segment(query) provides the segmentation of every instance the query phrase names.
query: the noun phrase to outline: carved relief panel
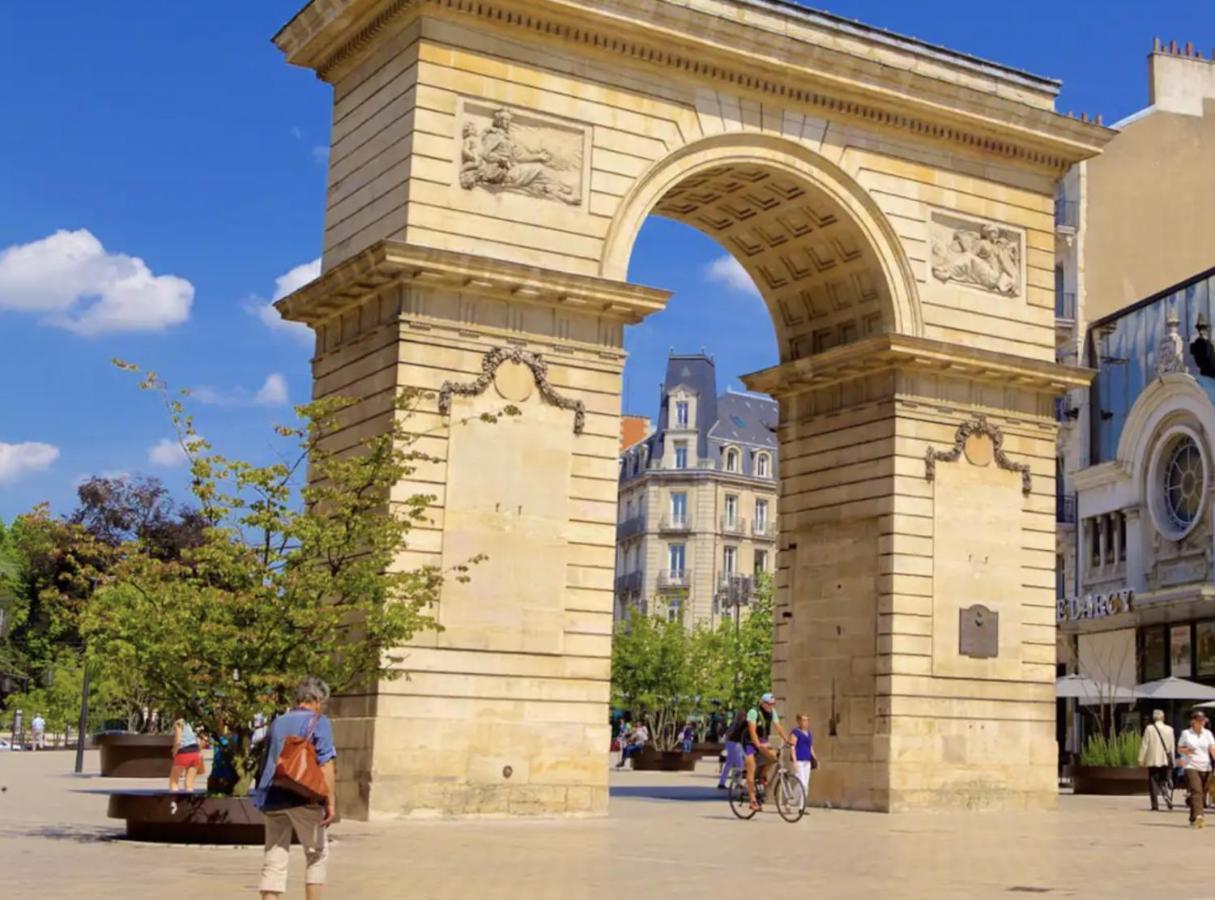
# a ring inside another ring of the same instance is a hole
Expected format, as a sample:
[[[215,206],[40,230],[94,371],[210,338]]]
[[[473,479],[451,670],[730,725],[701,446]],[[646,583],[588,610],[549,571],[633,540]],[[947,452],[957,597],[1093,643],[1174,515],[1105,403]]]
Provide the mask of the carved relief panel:
[[[571,123],[529,111],[513,109],[466,98],[460,105],[460,123],[459,184],[464,190],[516,194],[572,206],[583,206],[589,182],[589,134],[587,129]]]
[[[949,213],[932,211],[929,225],[932,258],[931,271],[935,280],[942,285],[952,284],[1012,298],[1022,296],[1024,292],[1023,237],[1020,232],[1000,225],[963,218]]]

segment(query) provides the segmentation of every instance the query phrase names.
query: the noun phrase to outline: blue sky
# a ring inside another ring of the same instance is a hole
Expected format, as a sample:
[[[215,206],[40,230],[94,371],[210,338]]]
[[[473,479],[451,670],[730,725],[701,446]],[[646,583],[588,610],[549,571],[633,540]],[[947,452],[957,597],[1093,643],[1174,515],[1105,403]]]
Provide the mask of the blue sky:
[[[200,389],[196,406],[201,431],[224,451],[262,459],[270,454],[269,427],[308,395],[310,344],[264,314],[274,294],[306,280],[319,253],[330,96],[311,73],[287,67],[269,39],[297,8],[296,0],[225,0],[206,8],[161,0],[126,0],[118,3],[22,4],[6,13],[0,45],[0,98],[7,127],[0,149],[0,334],[5,376],[0,385],[0,518],[6,519],[44,499],[66,513],[72,506],[76,481],[91,473],[148,472],[180,487],[180,461],[161,444],[171,433],[156,402],[108,364],[113,356],[133,360],[162,372],[174,385]],[[1208,1],[1079,0],[980,5],[959,0],[824,0],[820,8],[1065,81],[1059,109],[1101,113],[1111,122],[1146,104],[1145,58],[1154,36],[1194,42],[1208,54],[1215,43],[1215,5]],[[720,383],[775,362],[771,325],[758,298],[721,263],[722,250],[690,229],[651,219],[634,250],[631,279],[677,292],[667,310],[629,331],[625,409],[653,414],[667,351],[706,349],[717,356]]]

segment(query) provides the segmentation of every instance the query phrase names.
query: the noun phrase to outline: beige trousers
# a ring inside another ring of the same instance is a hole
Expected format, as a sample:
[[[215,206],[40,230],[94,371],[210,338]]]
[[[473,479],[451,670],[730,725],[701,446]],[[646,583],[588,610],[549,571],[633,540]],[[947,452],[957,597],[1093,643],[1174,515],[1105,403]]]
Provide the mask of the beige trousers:
[[[265,843],[263,867],[259,891],[285,894],[287,886],[288,864],[293,831],[305,850],[306,867],[305,884],[325,884],[328,855],[326,828],[320,824],[324,816],[324,808],[319,806],[303,806],[264,813],[265,825]]]

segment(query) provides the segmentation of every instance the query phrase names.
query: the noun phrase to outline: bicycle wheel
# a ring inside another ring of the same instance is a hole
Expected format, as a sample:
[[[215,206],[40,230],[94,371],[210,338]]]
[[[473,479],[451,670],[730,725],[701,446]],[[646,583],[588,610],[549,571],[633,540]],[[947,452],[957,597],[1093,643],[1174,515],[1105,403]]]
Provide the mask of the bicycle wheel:
[[[797,777],[789,773],[782,773],[778,778],[775,787],[776,804],[779,813],[784,820],[791,823],[795,823],[801,819],[805,812],[805,803],[806,799],[804,789]]]
[[[756,814],[756,810],[751,808],[746,786],[745,779],[735,776],[730,779],[727,793],[730,807],[735,816],[744,820],[749,820]]]

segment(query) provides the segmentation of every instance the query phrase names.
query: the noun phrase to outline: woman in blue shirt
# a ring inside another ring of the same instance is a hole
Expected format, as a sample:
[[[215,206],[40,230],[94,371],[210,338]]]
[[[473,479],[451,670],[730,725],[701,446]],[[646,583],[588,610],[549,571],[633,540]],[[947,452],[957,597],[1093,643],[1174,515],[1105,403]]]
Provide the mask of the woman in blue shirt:
[[[813,750],[813,738],[809,728],[809,717],[805,714],[798,714],[797,719],[797,726],[791,733],[795,746],[796,774],[804,789],[804,799],[808,802],[810,780],[812,769],[817,768],[818,762]]]
[[[278,716],[270,725],[265,740],[265,762],[252,795],[254,804],[262,811],[265,821],[265,850],[260,889],[263,900],[274,900],[286,891],[287,867],[293,831],[305,850],[307,866],[305,878],[307,900],[319,900],[325,879],[328,855],[326,828],[334,818],[336,805],[335,780],[335,752],[331,722],[321,713],[329,697],[329,687],[318,677],[306,677],[295,690],[295,708]],[[306,737],[314,747],[326,788],[326,797],[322,805],[273,784],[276,766],[286,740],[290,736]]]

